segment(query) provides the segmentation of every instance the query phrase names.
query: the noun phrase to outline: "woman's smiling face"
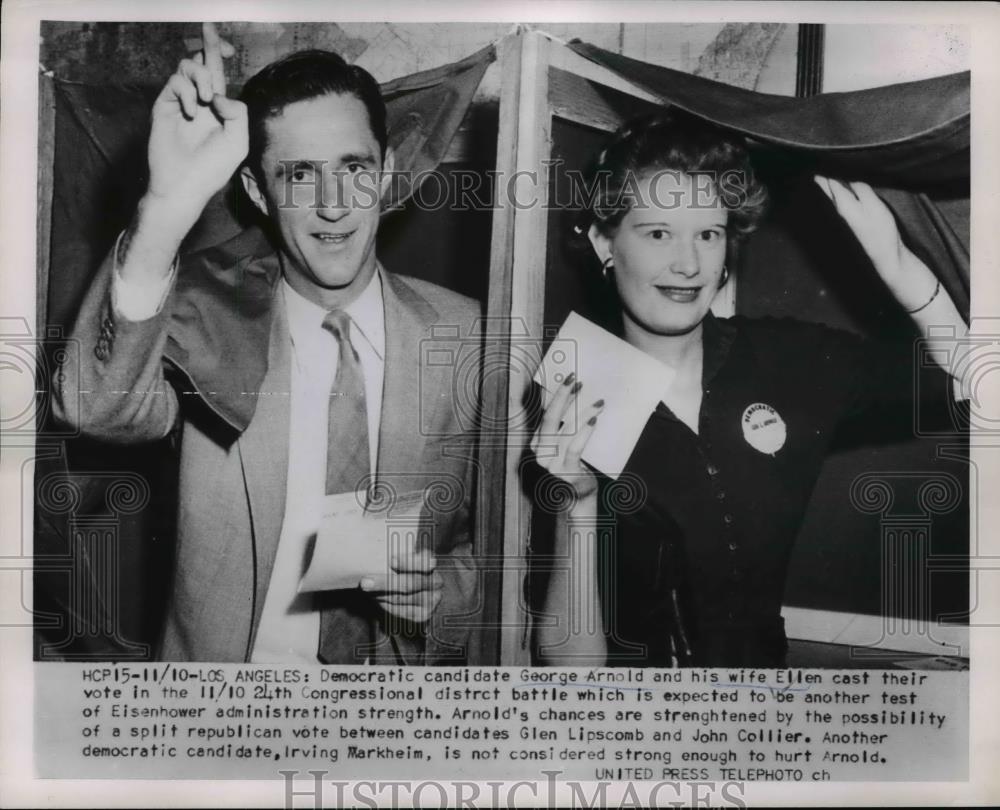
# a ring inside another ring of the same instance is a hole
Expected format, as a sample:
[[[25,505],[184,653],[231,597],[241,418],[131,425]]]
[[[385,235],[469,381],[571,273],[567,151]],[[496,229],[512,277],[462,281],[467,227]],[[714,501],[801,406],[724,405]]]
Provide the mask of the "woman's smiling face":
[[[726,256],[728,212],[721,202],[713,180],[708,176],[664,171],[641,176],[631,188],[634,203],[611,236],[602,235],[595,226],[591,228],[590,239],[602,263],[610,257],[614,264],[614,278],[623,307],[625,322],[654,335],[682,335],[694,330],[705,317],[718,290]]]

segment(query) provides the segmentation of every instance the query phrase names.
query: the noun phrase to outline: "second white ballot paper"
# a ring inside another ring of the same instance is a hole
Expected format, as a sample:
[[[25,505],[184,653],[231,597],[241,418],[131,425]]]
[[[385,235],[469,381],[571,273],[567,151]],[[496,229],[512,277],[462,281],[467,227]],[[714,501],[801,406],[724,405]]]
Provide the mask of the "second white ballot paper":
[[[323,515],[311,558],[297,589],[302,592],[356,588],[363,577],[375,575],[388,571],[391,556],[409,551],[420,544],[421,516],[424,498],[422,490],[397,495],[386,509],[365,508],[355,491],[325,496],[323,503]]]
[[[581,384],[580,403],[588,403],[604,399],[601,415],[583,453],[583,460],[612,479],[619,476],[634,448],[651,413],[666,396],[675,376],[672,369],[576,313],[571,311],[540,365],[533,379],[545,390],[545,407],[571,372]],[[575,413],[567,416],[567,430],[576,430]]]

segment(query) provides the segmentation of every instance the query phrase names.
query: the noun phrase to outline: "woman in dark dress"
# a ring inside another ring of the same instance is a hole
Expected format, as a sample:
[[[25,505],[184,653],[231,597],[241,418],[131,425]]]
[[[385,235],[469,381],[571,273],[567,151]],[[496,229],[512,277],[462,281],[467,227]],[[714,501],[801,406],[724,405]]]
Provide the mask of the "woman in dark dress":
[[[671,111],[628,124],[617,133],[595,161],[595,177],[602,179],[583,228],[621,305],[622,338],[674,371],[668,394],[650,418],[619,482],[611,483],[580,460],[601,413],[601,402],[590,401],[587,380],[567,380],[548,406],[531,445],[540,466],[573,490],[567,506],[556,514],[555,558],[564,562],[551,576],[537,636],[540,659],[548,664],[652,666],[782,666],[787,646],[780,610],[790,551],[836,426],[850,416],[913,396],[912,346],[881,346],[841,331],[785,319],[716,318],[709,307],[729,278],[725,263],[735,243],[755,229],[767,199],[739,139],[695,118]],[[855,234],[886,286],[920,329],[950,325],[960,337],[968,332],[962,317],[932,272],[902,243],[892,214],[867,184],[815,179]],[[563,415],[578,408],[581,430],[563,430]],[[635,484],[629,497],[621,498],[624,481]],[[963,397],[963,384],[954,380],[953,396]]]

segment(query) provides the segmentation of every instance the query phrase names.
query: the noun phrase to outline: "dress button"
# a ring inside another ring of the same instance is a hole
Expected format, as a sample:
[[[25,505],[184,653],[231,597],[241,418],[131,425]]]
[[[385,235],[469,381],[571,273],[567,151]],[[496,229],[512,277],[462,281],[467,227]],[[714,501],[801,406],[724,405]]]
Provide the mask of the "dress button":
[[[731,542],[728,544],[728,548],[731,552],[735,552],[738,548],[738,544],[735,542]]]
[[[723,516],[723,520],[726,525],[729,526],[733,523],[733,516],[730,514],[726,514]]]
[[[95,356],[100,360],[105,360],[107,356],[107,349],[104,344],[100,344],[94,348],[94,352]]]
[[[716,498],[721,501],[725,499],[726,495],[726,493],[725,492],[720,490],[716,494]]]
[[[717,467],[713,464],[709,463],[706,468],[709,475],[713,477],[717,475],[719,471]]]

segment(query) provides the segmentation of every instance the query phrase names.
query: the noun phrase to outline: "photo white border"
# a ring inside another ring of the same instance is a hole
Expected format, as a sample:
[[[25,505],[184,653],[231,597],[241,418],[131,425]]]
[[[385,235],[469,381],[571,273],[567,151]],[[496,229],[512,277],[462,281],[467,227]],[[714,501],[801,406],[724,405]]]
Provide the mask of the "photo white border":
[[[970,24],[972,31],[973,146],[972,151],[973,319],[1000,318],[1000,104],[1000,6],[988,3],[750,3],[581,2],[576,0],[406,3],[399,0],[381,0],[378,21],[441,22],[760,22]],[[3,4],[0,139],[0,317],[22,317],[35,326],[35,194],[36,182],[38,22],[43,19],[192,21],[206,19],[272,21],[372,21],[374,14],[359,3],[329,0],[318,2],[195,2],[180,0],[148,6],[118,0],[67,2],[10,0]],[[114,807],[219,806],[283,806],[284,786],[279,782],[33,780],[32,631],[28,628],[0,628],[0,799],[1,806]],[[927,783],[747,784],[744,797],[752,805],[859,804],[984,804],[1000,802],[1000,703],[995,695],[1000,677],[1000,629],[974,626],[969,629],[972,650],[969,783]],[[16,555],[31,548],[30,504],[21,503],[21,460],[30,450],[5,448],[0,459],[0,556]],[[979,499],[979,535],[983,552],[1000,559],[1000,502],[994,497]],[[974,446],[973,461],[979,468],[980,493],[1000,492],[1000,464],[995,450]],[[1000,588],[977,588],[979,620],[1000,626]],[[31,393],[34,381],[26,379],[27,388],[0,392],[0,408],[10,407]],[[0,591],[0,610],[18,612],[19,594]],[[991,397],[997,396],[1000,385],[991,380]],[[30,599],[30,577],[23,578]],[[988,412],[998,412],[993,398]]]

